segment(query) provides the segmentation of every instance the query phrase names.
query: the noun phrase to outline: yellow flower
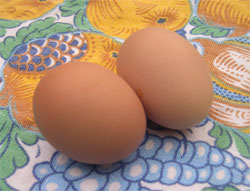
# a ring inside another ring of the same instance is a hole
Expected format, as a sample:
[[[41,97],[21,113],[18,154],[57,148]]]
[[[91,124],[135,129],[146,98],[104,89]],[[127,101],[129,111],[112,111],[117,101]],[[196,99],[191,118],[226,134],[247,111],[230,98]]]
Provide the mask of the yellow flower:
[[[89,20],[92,25],[104,33],[109,35],[114,36],[125,39],[131,34],[136,31],[148,27],[160,27],[169,29],[175,31],[185,26],[189,19],[191,15],[191,6],[188,0],[160,0],[156,1],[148,0],[90,0],[87,7],[87,15]]]
[[[0,0],[0,19],[13,20],[28,20],[37,18],[43,15],[48,12],[59,4],[63,2],[65,0]]]
[[[45,74],[45,72],[39,73],[26,72],[22,72],[22,73],[13,68],[9,67],[9,65],[8,64],[4,70],[5,84],[4,88],[0,94],[0,104],[1,106],[5,106],[9,105],[11,108],[12,114],[18,123],[23,127],[29,130],[34,131],[38,131],[38,130],[35,123],[32,108],[32,104],[33,94],[35,90],[36,86],[40,80]]]
[[[110,70],[116,73],[117,72],[116,67],[116,62],[118,54],[118,52],[120,48],[120,44],[116,42],[115,42],[111,39],[103,36],[89,33],[85,33],[85,36],[87,40],[88,46],[87,54],[79,61],[84,61],[94,63],[101,65]]]

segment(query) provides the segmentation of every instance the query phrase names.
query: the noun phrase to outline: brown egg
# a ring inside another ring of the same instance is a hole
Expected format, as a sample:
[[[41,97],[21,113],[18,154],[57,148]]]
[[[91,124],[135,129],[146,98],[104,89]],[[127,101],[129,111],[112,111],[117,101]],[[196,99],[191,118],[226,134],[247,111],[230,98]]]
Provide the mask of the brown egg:
[[[127,81],[136,92],[142,101],[145,110],[148,117],[155,122],[166,127],[174,129],[182,129],[189,128],[202,121],[206,116],[209,110],[213,98],[212,84],[209,69],[205,62],[193,46],[189,42],[179,35],[174,32],[165,29],[157,28],[148,28],[136,32],[129,37],[122,45],[118,54],[117,67],[118,74]]]
[[[75,62],[58,67],[50,71],[42,78],[35,91],[33,99],[33,109],[36,122],[41,132],[50,144],[66,155],[78,161],[93,164],[104,164],[114,162],[123,159],[136,150],[142,141],[146,130],[146,120],[143,107],[139,99],[130,86],[121,78],[117,75],[101,66],[90,63]]]

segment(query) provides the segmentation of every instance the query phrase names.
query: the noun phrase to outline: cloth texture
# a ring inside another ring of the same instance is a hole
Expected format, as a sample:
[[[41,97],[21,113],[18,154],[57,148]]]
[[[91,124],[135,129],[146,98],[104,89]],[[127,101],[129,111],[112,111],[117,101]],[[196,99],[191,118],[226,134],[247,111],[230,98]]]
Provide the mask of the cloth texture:
[[[116,191],[120,190],[137,191],[245,191],[250,190],[250,31],[250,0],[15,0],[11,1],[0,0],[0,191],[14,190],[23,191],[62,191],[99,190]],[[148,120],[145,139],[138,149],[127,158],[113,164],[100,166],[80,163],[72,160],[54,149],[42,136],[34,120],[32,109],[32,97],[36,86],[41,78],[50,70],[73,60],[93,62],[116,72],[116,62],[119,49],[124,40],[135,31],[148,27],[161,27],[174,31],[188,40],[204,58],[210,69],[213,84],[214,98],[209,114],[201,123],[190,129],[181,131],[166,129]]]

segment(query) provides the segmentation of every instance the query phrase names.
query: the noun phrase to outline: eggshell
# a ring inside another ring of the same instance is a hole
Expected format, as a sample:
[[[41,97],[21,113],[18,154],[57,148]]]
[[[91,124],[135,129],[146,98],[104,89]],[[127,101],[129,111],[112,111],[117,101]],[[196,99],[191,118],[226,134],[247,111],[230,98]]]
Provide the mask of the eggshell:
[[[33,109],[36,122],[41,132],[49,143],[64,154],[78,161],[93,164],[105,164],[117,161],[126,157],[138,148],[144,137],[146,126],[146,120],[143,107],[139,99],[130,86],[121,78],[117,75],[101,66],[90,63],[73,62],[56,68],[50,71],[42,78],[35,91],[33,99]]]
[[[212,83],[209,68],[203,59],[192,45],[180,35],[168,30],[160,28],[148,28],[136,32],[129,37],[122,45],[118,54],[117,67],[118,74],[127,81],[130,85],[137,93],[143,104],[148,117],[155,122],[166,127],[174,129],[182,129],[189,128],[202,121],[206,116],[209,110],[213,98]]]

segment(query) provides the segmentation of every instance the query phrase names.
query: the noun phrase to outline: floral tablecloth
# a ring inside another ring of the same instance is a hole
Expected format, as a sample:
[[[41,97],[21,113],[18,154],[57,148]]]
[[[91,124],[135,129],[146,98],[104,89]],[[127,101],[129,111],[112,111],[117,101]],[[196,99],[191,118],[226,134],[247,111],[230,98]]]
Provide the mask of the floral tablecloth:
[[[111,191],[122,190],[135,191],[139,190],[192,191],[245,191],[250,190],[250,51],[250,0],[69,0],[0,0],[0,190],[39,191],[107,190]],[[39,81],[49,70],[73,60],[94,62],[116,72],[116,61],[119,48],[125,39],[135,31],[147,27],[163,27],[177,32],[192,43],[203,57],[210,68],[214,91],[214,100],[209,114],[205,120],[193,128],[183,131],[176,131],[163,128],[149,121],[145,140],[133,154],[124,160],[116,163],[102,166],[88,165],[74,161],[58,152],[46,142],[35,123],[32,111],[32,98],[34,90]]]

